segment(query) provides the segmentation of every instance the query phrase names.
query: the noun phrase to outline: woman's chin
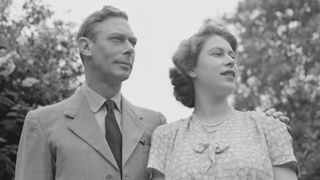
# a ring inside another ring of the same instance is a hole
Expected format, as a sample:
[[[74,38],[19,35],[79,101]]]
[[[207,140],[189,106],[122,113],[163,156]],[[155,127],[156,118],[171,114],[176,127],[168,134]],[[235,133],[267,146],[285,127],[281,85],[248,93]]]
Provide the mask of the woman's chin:
[[[229,96],[233,92],[235,88],[235,84],[227,83],[229,84],[225,84],[221,86],[220,87],[218,91],[219,93],[220,94],[224,96]]]

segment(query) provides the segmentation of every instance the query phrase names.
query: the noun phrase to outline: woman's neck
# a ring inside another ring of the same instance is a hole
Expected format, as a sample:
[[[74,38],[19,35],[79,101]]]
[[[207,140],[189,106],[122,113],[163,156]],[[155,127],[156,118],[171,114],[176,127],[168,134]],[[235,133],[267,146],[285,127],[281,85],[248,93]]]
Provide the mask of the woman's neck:
[[[208,96],[203,94],[196,94],[195,101],[195,105],[194,112],[198,119],[204,123],[209,124],[216,124],[221,122],[228,118],[231,113],[232,113],[233,109],[229,104],[227,98],[229,96],[216,96],[212,95]]]

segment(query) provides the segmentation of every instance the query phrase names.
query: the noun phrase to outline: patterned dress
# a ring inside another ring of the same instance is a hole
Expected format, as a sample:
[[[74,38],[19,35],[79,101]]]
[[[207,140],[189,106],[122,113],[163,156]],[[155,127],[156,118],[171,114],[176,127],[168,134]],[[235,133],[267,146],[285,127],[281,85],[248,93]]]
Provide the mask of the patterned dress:
[[[278,120],[266,116],[262,113],[254,112],[242,112],[234,110],[233,115],[217,127],[212,128],[204,125],[193,115],[185,119],[158,127],[153,133],[151,149],[149,155],[148,168],[153,168],[163,173],[168,180],[187,180],[191,179],[202,180],[208,179],[209,180],[234,180],[238,179],[249,180],[274,180],[273,166],[287,163],[291,163],[297,168],[297,162],[293,152],[292,139],[287,130],[286,125]]]

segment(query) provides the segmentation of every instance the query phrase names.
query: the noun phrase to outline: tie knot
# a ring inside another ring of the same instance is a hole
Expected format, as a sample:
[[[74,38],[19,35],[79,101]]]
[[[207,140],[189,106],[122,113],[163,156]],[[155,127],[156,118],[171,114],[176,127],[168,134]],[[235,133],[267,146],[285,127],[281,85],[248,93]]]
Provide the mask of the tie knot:
[[[115,102],[112,100],[107,100],[105,103],[106,108],[108,112],[110,111],[114,111],[113,110],[115,106]]]

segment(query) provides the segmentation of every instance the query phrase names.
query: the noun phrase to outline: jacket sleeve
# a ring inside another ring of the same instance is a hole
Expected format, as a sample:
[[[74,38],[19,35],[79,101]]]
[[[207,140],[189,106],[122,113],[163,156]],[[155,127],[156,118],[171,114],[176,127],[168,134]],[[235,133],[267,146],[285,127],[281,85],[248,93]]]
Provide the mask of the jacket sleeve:
[[[44,132],[39,123],[33,116],[32,112],[29,112],[26,117],[23,128],[20,140],[17,158],[15,173],[15,180],[54,180],[54,164],[53,166],[54,159],[51,152]]]

